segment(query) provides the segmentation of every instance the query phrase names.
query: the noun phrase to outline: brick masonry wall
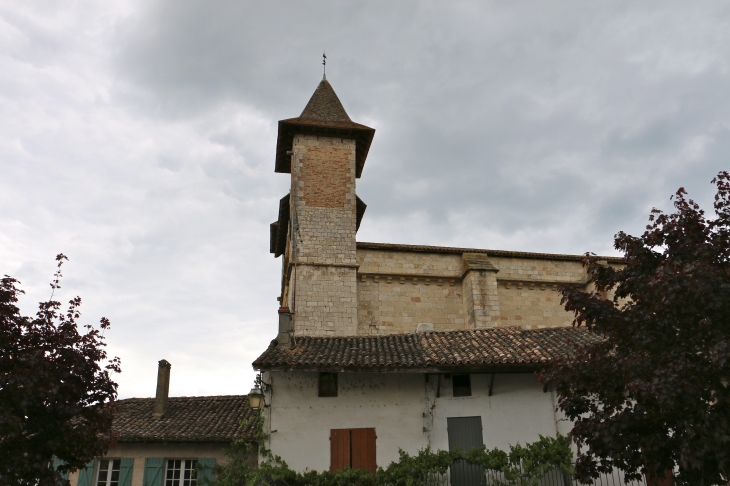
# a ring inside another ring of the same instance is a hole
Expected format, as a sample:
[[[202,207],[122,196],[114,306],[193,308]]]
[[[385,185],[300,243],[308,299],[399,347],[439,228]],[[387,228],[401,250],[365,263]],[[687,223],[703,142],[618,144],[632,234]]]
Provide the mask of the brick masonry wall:
[[[297,262],[355,264],[356,255],[355,242],[356,226],[355,141],[329,137],[296,135],[294,139],[292,162],[292,196],[290,201],[292,218],[292,259]]]

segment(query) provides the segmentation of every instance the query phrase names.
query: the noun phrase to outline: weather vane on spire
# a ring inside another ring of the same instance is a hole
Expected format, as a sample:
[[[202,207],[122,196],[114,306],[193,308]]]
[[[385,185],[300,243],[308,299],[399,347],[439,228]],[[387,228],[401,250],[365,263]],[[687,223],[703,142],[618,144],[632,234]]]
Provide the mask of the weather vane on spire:
[[[323,52],[323,59],[322,63],[323,67],[323,79],[326,79],[326,61],[327,57],[325,52]]]

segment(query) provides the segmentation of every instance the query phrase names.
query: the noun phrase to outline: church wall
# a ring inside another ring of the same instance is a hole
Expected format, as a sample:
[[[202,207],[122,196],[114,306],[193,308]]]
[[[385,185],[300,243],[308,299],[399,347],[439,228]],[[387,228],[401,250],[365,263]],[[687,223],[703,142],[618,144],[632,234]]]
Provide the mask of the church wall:
[[[564,260],[542,259],[523,257],[504,257],[489,255],[489,259],[494,266],[499,269],[498,279],[503,280],[509,279],[550,283],[585,282],[586,274],[581,262],[577,260]]]
[[[404,279],[361,275],[357,282],[358,290],[358,335],[376,335],[415,332],[418,325],[424,323],[433,324],[435,331],[464,328],[465,319],[462,298],[462,286],[459,280],[452,279],[439,282],[419,279],[414,282],[413,278]]]
[[[511,284],[500,281],[498,290],[500,305],[500,317],[499,326],[518,326],[528,329],[547,327],[556,327],[571,326],[574,314],[566,312],[560,303],[561,295],[553,285],[547,286],[523,284]]]
[[[356,275],[354,268],[347,268],[328,266],[297,265],[294,276],[296,278],[294,327],[296,335],[321,336],[333,336],[356,335],[358,322],[357,318],[358,312]]]
[[[419,252],[374,250],[370,249],[357,249],[357,261],[360,266],[359,273],[370,274],[412,276],[435,279],[460,279],[464,270],[464,265],[460,254],[443,254]]]
[[[461,329],[465,323],[461,278],[463,264],[459,255],[444,255],[423,253],[371,250],[358,250],[358,334],[363,335],[376,335],[414,332],[420,323],[432,323],[435,330]]]
[[[453,254],[357,249],[357,261],[359,265],[357,281],[357,335],[377,335],[412,332],[422,323],[432,323],[435,330],[463,329],[475,327],[468,317],[475,302],[481,302],[489,316],[476,327],[519,326],[527,328],[570,326],[574,317],[565,311],[560,302],[559,285],[565,283],[585,285],[586,275],[580,261],[537,258],[493,256],[486,254],[490,263],[500,271],[495,273],[486,272],[490,278],[497,277],[495,287],[481,285],[489,295],[480,296],[464,295],[464,291],[473,292],[471,287],[465,289],[462,277],[465,270],[462,254]]]
[[[583,286],[586,281],[586,273],[580,261],[518,258],[490,257],[490,261],[501,271],[497,274],[500,309],[499,326],[520,326],[528,329],[533,328],[570,326],[573,320],[573,315],[565,311],[560,302],[561,298],[558,288],[562,283],[573,283]]]
[[[533,374],[496,374],[492,397],[488,396],[489,374],[471,375],[473,396],[453,398],[450,379],[441,376],[440,397],[436,397],[438,377],[430,374],[428,384],[423,373],[338,373],[339,392],[337,397],[317,398],[317,372],[267,372],[263,378],[272,385],[267,398],[269,416],[266,424],[272,431],[269,448],[297,471],[330,469],[330,429],[375,427],[377,465],[384,467],[398,459],[399,448],[413,455],[430,444],[433,449],[448,449],[447,417],[482,416],[484,442],[488,448],[508,448],[509,444],[522,443],[538,440],[538,435],[555,436],[558,426],[562,432],[569,430],[555,415],[552,393],[543,393]]]

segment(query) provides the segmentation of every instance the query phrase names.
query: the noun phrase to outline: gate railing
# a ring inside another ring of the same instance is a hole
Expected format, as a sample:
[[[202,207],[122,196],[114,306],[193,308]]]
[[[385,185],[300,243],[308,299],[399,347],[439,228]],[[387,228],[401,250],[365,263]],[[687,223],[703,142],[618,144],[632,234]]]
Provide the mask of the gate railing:
[[[624,480],[622,472],[616,469],[611,473],[605,473],[600,476],[594,482],[585,484],[577,481],[572,475],[559,470],[558,468],[554,468],[546,473],[543,477],[538,479],[535,486],[647,486],[644,478],[637,480],[628,482]],[[481,486],[527,486],[528,481],[514,480],[510,480],[506,479],[504,473],[486,469]],[[449,472],[443,474],[435,473],[428,474],[425,481],[428,486],[463,486],[461,485],[452,485]],[[478,485],[467,485],[470,486],[480,486]]]

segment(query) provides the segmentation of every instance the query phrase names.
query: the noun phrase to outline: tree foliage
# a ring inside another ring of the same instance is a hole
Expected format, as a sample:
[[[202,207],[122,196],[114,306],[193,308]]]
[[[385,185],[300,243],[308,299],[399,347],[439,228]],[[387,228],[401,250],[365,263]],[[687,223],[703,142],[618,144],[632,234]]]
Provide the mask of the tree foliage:
[[[120,371],[119,358],[108,360],[102,331],[109,328],[109,321],[102,317],[99,329],[86,324],[79,333],[81,299],[76,297],[70,301],[65,312],[58,301],[53,300],[53,292],[49,301],[40,303],[36,317],[22,316],[16,304],[23,291],[18,288],[19,282],[6,275],[0,282],[0,484],[24,485],[51,484],[57,481],[60,473],[81,468],[93,458],[105,454],[113,440],[111,429],[113,409],[110,405],[117,397],[117,385],[111,378],[111,373]],[[60,287],[61,267],[66,257],[61,254],[56,257],[58,268],[51,286],[54,293]],[[55,472],[49,465],[54,457],[64,462]]]
[[[583,481],[616,467],[624,470],[629,478],[638,478],[642,472],[654,477],[663,477],[665,471],[674,471],[675,481],[681,484],[725,484],[730,476],[730,278],[730,175],[723,171],[712,181],[717,187],[714,205],[714,217],[709,218],[681,187],[673,197],[675,211],[669,215],[653,208],[645,231],[639,238],[619,232],[615,238],[615,247],[625,255],[625,266],[609,265],[594,255],[587,255],[585,261],[592,290],[585,291],[571,285],[561,289],[566,310],[575,312],[575,326],[585,326],[602,336],[603,341],[578,350],[573,356],[555,362],[542,373],[541,379],[555,387],[560,408],[575,425],[570,435],[579,447],[575,474]]]

